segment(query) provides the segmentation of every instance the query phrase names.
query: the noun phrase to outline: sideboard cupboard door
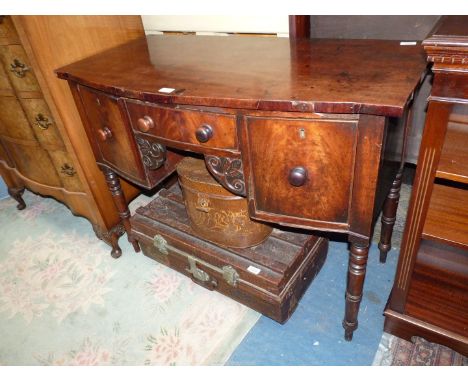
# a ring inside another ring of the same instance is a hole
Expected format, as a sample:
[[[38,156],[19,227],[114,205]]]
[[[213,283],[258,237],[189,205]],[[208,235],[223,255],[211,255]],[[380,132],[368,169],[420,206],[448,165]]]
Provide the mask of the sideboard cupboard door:
[[[108,165],[131,178],[135,178],[142,183],[146,181],[145,175],[131,129],[127,129],[125,125],[126,118],[119,105],[117,99],[100,92],[82,86],[78,86],[79,92],[86,114],[89,129],[88,134],[92,135],[92,140],[97,143],[99,151],[101,155],[100,161]]]
[[[309,226],[318,222],[318,226],[326,224],[339,230],[347,227],[357,134],[357,120],[304,119],[246,117],[246,146],[248,153],[242,157],[249,157],[247,173],[250,174],[249,195],[251,212],[254,217],[272,221],[276,215],[280,220],[297,225]]]
[[[7,97],[0,97],[0,135],[11,138],[22,140],[35,141],[35,136],[26,117],[25,116],[21,105],[15,96],[9,96]]]

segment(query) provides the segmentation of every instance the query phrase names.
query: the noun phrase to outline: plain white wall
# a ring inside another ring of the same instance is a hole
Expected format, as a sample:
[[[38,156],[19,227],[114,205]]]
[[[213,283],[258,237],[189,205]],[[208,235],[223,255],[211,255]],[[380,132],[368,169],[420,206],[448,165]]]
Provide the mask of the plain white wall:
[[[142,15],[142,19],[145,30],[147,34],[156,33],[162,31],[176,31],[210,33],[216,32],[221,33],[235,32],[242,33],[272,33],[281,36],[288,36],[289,28],[288,19],[288,15],[235,16],[219,15],[221,16],[211,15],[152,15]]]

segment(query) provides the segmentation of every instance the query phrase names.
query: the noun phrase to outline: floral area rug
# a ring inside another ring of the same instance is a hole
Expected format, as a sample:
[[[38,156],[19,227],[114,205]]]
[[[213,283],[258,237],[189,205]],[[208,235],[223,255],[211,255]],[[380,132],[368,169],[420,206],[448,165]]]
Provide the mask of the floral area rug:
[[[118,259],[112,259],[108,246],[96,238],[90,223],[84,218],[73,216],[68,208],[51,198],[43,198],[26,191],[24,197],[27,207],[22,211],[16,210],[16,203],[11,199],[0,200],[0,365],[223,365],[261,315],[228,298],[200,287],[187,278],[141,254],[136,254],[124,236],[119,241],[124,254]],[[131,211],[149,199],[141,195],[131,205]]]
[[[468,358],[460,354],[445,346],[429,342],[424,339],[416,336],[412,342],[410,342],[389,334],[385,333],[382,338],[378,351],[374,359],[373,365],[380,366],[468,366]]]

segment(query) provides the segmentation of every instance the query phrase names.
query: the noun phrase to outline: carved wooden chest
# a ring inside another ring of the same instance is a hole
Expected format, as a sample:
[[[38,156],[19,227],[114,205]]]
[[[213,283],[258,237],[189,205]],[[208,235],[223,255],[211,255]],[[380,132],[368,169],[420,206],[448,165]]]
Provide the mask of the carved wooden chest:
[[[147,205],[139,208],[131,219],[132,233],[139,243],[144,254],[170,267],[191,278],[195,282],[211,290],[215,290],[236,300],[281,323],[285,322],[292,314],[305,290],[320,270],[326,258],[329,240],[297,232],[274,229],[271,235],[261,244],[253,247],[241,249],[223,248],[203,240],[191,229],[189,219],[186,212],[180,188],[176,185],[169,190],[163,189],[155,199]]]

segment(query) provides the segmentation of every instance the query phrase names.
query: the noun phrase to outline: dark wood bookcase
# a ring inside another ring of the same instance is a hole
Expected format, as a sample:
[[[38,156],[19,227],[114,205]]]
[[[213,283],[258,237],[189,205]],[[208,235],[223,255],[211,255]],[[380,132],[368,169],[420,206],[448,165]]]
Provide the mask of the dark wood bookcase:
[[[448,346],[463,354],[468,355],[468,16],[446,16],[441,19],[434,33],[423,43],[429,60],[433,65],[434,79],[420,151],[417,168],[395,281],[385,314],[385,331],[409,340],[416,335]]]

